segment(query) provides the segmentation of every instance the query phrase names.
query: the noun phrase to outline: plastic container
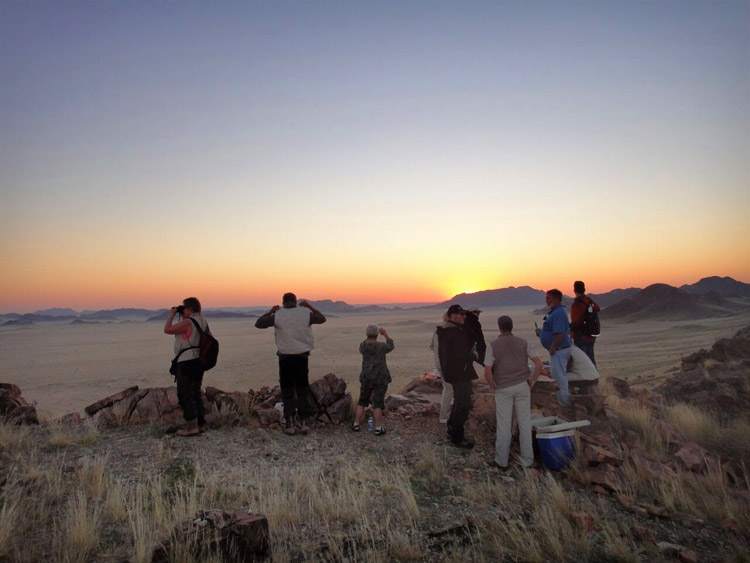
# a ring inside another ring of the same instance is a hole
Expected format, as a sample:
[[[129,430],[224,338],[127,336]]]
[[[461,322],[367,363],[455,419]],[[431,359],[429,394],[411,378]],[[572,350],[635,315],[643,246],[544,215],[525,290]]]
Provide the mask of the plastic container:
[[[372,415],[371,415],[368,420],[368,432],[373,432],[374,424],[374,420]]]
[[[556,432],[541,433],[537,430],[536,439],[542,461],[546,468],[553,470],[559,470],[568,467],[572,461],[575,455],[575,447],[574,443],[575,429]]]

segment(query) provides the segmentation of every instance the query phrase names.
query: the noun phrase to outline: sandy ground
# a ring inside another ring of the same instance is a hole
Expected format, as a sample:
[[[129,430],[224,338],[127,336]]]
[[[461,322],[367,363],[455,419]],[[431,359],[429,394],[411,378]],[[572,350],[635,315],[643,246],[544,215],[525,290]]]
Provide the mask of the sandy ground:
[[[45,324],[19,327],[0,327],[0,353],[3,359],[0,380],[20,385],[25,399],[36,402],[40,417],[53,418],[72,411],[82,411],[88,404],[131,385],[143,387],[167,386],[173,384],[168,369],[172,356],[173,337],[163,334],[160,322],[126,322],[91,325]],[[387,359],[394,379],[389,392],[398,392],[413,377],[434,368],[432,354],[428,347],[435,327],[440,321],[440,311],[422,309],[349,315],[330,316],[326,324],[314,327],[315,347],[310,360],[311,380],[331,372],[347,381],[356,400],[360,362],[358,344],[364,337],[364,328],[370,322],[386,328],[397,346]],[[675,322],[641,321],[637,323],[603,322],[602,334],[596,345],[597,360],[602,374],[626,378],[632,383],[654,384],[666,371],[679,366],[681,356],[711,345],[717,338],[729,336],[750,322],[750,314],[725,318]],[[257,330],[252,319],[212,319],[208,318],[212,330],[221,343],[220,363],[204,377],[204,384],[228,390],[244,390],[278,383],[273,329]],[[534,321],[541,323],[541,317],[525,307],[483,311],[481,318],[487,340],[494,339],[497,315],[508,314],[514,318],[516,334],[539,344],[533,333]],[[546,353],[537,345],[542,358],[546,361]]]

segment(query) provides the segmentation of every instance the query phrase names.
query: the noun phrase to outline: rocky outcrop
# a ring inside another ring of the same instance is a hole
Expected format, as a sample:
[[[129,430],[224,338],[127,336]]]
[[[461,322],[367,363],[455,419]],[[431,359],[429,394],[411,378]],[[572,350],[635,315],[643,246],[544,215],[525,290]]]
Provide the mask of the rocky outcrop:
[[[35,406],[28,403],[21,395],[21,390],[17,385],[8,383],[0,383],[0,420],[17,424],[39,424],[39,420],[37,414]]]
[[[246,563],[265,560],[269,549],[269,531],[267,519],[264,515],[238,511],[230,513],[222,510],[208,510],[198,512],[194,517],[177,525],[169,537],[160,543],[153,552],[152,563],[167,563],[185,556],[184,552],[178,555],[177,550],[186,545],[191,546],[192,556],[195,561],[211,559],[217,557],[222,560]]]
[[[183,420],[183,412],[179,404],[176,387],[138,389],[134,386],[89,405],[85,410],[86,414],[94,418],[100,427],[119,427],[151,422],[177,423]],[[277,406],[281,401],[281,390],[277,387],[264,387],[257,391],[239,392],[226,392],[214,387],[206,387],[203,397],[209,423],[221,416],[253,416],[261,426],[273,426],[281,421],[281,413]],[[346,391],[346,382],[331,373],[311,383],[310,410],[313,414],[312,418],[323,423],[339,423],[351,418],[352,398]]]
[[[733,337],[718,340],[710,350],[701,350],[684,358],[679,373],[668,380],[656,389],[669,402],[683,402],[692,404],[707,410],[718,412],[729,418],[750,411],[750,325],[737,332]]]

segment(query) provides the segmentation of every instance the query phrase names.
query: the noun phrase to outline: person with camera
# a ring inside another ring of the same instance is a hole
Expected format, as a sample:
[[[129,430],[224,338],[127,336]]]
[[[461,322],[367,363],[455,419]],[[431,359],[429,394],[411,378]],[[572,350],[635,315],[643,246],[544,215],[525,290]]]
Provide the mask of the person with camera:
[[[284,432],[288,435],[293,435],[297,432],[307,435],[308,429],[307,418],[311,415],[308,401],[309,389],[309,374],[308,359],[313,346],[313,338],[312,325],[325,323],[327,318],[308,302],[303,300],[298,305],[296,295],[288,291],[282,298],[282,306],[276,305],[256,320],[255,326],[260,329],[274,327],[279,365],[279,379],[285,423]]]
[[[181,436],[195,436],[202,432],[205,424],[205,411],[202,399],[201,389],[204,370],[199,361],[199,351],[200,333],[193,321],[197,322],[203,331],[211,334],[207,323],[201,312],[201,305],[198,299],[194,297],[189,297],[184,300],[181,306],[170,308],[164,328],[166,334],[174,335],[175,377],[179,402],[186,422],[185,426],[176,432]],[[180,316],[178,322],[174,322],[176,315]]]

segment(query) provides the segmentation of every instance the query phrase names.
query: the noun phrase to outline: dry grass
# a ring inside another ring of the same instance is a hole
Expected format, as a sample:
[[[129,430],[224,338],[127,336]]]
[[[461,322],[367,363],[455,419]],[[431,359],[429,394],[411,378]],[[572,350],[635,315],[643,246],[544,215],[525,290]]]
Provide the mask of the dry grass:
[[[631,430],[637,434],[643,447],[655,458],[664,460],[668,458],[668,448],[671,436],[665,436],[656,421],[655,416],[649,408],[640,404],[630,401],[613,397],[607,400],[626,429]]]
[[[155,542],[169,537],[175,525],[202,509],[249,510],[267,515],[274,561],[500,561],[642,561],[643,547],[634,544],[627,526],[612,516],[612,504],[576,490],[564,475],[517,469],[505,474],[471,468],[470,478],[451,469],[451,453],[436,447],[422,447],[413,459],[398,461],[382,457],[378,450],[340,453],[339,457],[265,470],[250,467],[215,469],[209,474],[169,439],[163,439],[139,470],[118,478],[114,460],[106,456],[80,455],[79,435],[70,434],[71,446],[49,447],[48,434],[40,429],[36,440],[21,427],[0,428],[0,435],[25,447],[10,463],[6,485],[0,489],[0,561],[110,561],[129,559],[140,563],[150,561]],[[717,469],[704,476],[679,473],[669,482],[654,485],[633,472],[631,495],[649,495],[671,509],[709,519],[735,518],[743,527],[749,526],[747,505],[732,495],[724,474]],[[578,511],[589,513],[600,528],[594,533],[578,528],[571,515]],[[193,545],[180,544],[174,560],[189,560]],[[205,553],[200,560],[221,562],[220,556]]]

